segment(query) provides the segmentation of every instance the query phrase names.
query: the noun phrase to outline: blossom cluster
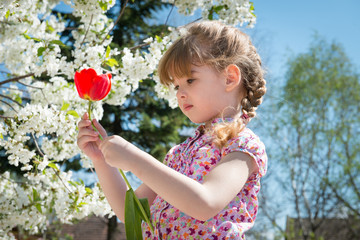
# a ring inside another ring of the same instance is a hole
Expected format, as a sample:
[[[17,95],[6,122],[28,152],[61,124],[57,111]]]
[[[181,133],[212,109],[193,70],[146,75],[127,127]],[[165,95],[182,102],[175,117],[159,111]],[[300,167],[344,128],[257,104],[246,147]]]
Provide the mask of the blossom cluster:
[[[164,52],[179,35],[178,29],[170,29],[171,34],[163,37],[151,36],[143,41],[142,47],[111,49],[112,36],[107,36],[115,23],[104,14],[115,4],[115,0],[65,0],[61,2],[71,6],[73,10],[72,15],[80,20],[80,24],[70,32],[74,40],[72,46],[66,46],[60,37],[67,28],[65,19],[51,12],[61,0],[5,0],[0,2],[0,62],[13,77],[28,76],[5,84],[0,84],[0,150],[5,151],[9,164],[18,167],[23,174],[15,176],[7,172],[0,175],[0,239],[13,239],[9,232],[14,226],[21,225],[23,229],[33,233],[43,232],[50,223],[48,219],[55,218],[67,223],[75,219],[80,219],[91,214],[102,215],[113,214],[98,185],[91,188],[86,187],[84,183],[76,180],[70,171],[64,171],[61,164],[74,158],[80,157],[84,168],[92,168],[91,161],[80,152],[76,144],[77,124],[80,116],[86,111],[87,102],[78,97],[72,80],[75,72],[84,68],[93,67],[98,73],[109,72],[113,75],[111,93],[101,102],[94,102],[92,112],[94,118],[101,119],[103,115],[102,104],[122,105],[130,93],[136,90],[143,79],[152,79],[155,83],[155,90],[160,98],[167,99],[171,107],[177,106],[174,90],[161,85],[156,73],[157,65]],[[191,14],[198,8],[202,8],[204,17],[214,12],[225,22],[233,24],[246,23],[253,24],[255,20],[249,0],[219,0],[215,6],[210,0],[180,0],[174,2],[181,13]],[[63,56],[63,49],[70,49],[70,57]]]
[[[0,224],[1,228],[0,233],[1,239],[7,238],[11,238],[11,234],[6,234],[15,226],[21,225],[22,228],[34,234],[46,229],[51,222],[49,222],[49,217],[55,217],[63,223],[70,223],[75,219],[81,219],[92,214],[99,216],[106,214],[114,215],[97,183],[92,189],[85,187],[83,183],[72,180],[72,172],[59,171],[56,164],[53,168],[46,168],[40,173],[33,172],[25,174],[23,178],[15,180],[11,179],[9,171],[1,174],[0,189],[1,193],[0,200],[0,213],[1,211]],[[54,179],[54,171],[57,171],[58,177]]]
[[[218,15],[219,20],[227,24],[234,25],[240,24],[241,27],[244,23],[248,23],[248,27],[253,27],[256,22],[256,17],[253,11],[253,6],[251,1],[247,0],[220,0],[216,1],[210,0],[185,0],[181,1],[171,0],[161,0],[164,2],[169,2],[173,4],[178,8],[178,12],[187,15],[191,15],[198,9],[202,9],[202,18],[204,19],[213,18],[214,13]]]

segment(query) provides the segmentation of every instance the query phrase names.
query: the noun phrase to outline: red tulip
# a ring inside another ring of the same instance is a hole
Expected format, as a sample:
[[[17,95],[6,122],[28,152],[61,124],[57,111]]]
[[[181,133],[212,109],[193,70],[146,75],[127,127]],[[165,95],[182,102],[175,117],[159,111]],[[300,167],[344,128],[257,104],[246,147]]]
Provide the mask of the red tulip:
[[[74,78],[75,84],[80,98],[93,101],[97,101],[101,100],[107,96],[111,88],[111,81],[112,75],[109,73],[105,74],[97,75],[96,71],[92,68],[87,68],[89,69],[84,69],[79,72],[76,72]]]

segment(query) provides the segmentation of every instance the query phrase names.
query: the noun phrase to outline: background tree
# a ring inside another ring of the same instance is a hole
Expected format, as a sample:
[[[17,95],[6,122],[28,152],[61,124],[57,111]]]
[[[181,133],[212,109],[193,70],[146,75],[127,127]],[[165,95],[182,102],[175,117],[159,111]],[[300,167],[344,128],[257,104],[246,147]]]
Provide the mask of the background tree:
[[[271,196],[268,191],[262,209],[277,228],[285,234],[282,224],[278,222],[279,210],[284,209],[299,222],[301,231],[293,233],[305,240],[320,236],[315,236],[316,231],[325,219],[335,217],[341,217],[347,219],[354,217],[359,218],[359,198],[360,178],[358,174],[360,166],[359,131],[360,127],[359,104],[360,81],[359,76],[339,44],[331,43],[317,36],[306,53],[300,54],[289,59],[284,88],[280,89],[282,97],[277,106],[278,112],[271,135],[275,144],[271,149],[272,161],[276,161],[276,179],[279,183],[281,190],[276,192],[277,196],[281,196],[281,204],[271,200]],[[356,239],[360,237],[353,231],[354,235],[349,239]],[[355,226],[347,225],[350,229]]]
[[[0,62],[5,68],[5,78],[0,81],[0,150],[2,159],[0,177],[0,190],[3,194],[0,200],[0,238],[14,238],[9,232],[14,226],[18,226],[25,232],[35,233],[45,232],[46,224],[56,219],[68,223],[77,219],[81,219],[91,214],[102,215],[112,213],[98,185],[86,186],[82,180],[74,179],[70,170],[89,169],[91,165],[88,159],[80,153],[76,145],[76,128],[77,118],[86,110],[86,103],[77,96],[73,82],[74,72],[90,66],[99,72],[109,72],[113,74],[111,92],[103,102],[96,102],[93,109],[94,117],[101,119],[110,134],[120,134],[161,160],[171,144],[181,141],[181,130],[189,126],[184,117],[178,117],[179,110],[170,110],[169,106],[174,107],[174,96],[171,89],[167,89],[161,86],[156,75],[156,66],[159,59],[170,43],[178,37],[176,29],[169,34],[165,25],[155,26],[146,23],[148,18],[163,6],[169,5],[158,1],[122,1],[115,4],[114,0],[62,1],[71,6],[72,11],[64,13],[54,7],[60,2],[56,0],[44,1],[12,0],[0,3]],[[222,0],[216,5],[209,6],[200,1],[195,1],[190,4],[180,1],[170,1],[178,7],[179,12],[190,14],[201,7],[203,18],[219,18],[230,24],[247,23],[252,26],[255,18],[252,3],[248,1],[233,2],[229,6]],[[107,17],[105,13],[109,14],[115,21]]]

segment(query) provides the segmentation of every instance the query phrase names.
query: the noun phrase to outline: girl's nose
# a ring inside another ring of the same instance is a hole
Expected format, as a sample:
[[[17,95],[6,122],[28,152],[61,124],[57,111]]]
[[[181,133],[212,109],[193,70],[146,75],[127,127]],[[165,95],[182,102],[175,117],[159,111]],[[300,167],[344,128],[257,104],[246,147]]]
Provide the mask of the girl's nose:
[[[176,92],[176,96],[178,99],[182,99],[186,98],[187,95],[185,91],[181,89],[178,89],[177,94]]]

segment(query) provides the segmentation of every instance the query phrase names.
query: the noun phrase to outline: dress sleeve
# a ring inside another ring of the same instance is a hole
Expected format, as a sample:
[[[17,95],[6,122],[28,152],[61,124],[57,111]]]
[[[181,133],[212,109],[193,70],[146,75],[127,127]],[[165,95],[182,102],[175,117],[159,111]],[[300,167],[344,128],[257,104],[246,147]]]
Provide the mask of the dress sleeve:
[[[244,152],[251,156],[255,161],[259,169],[258,173],[260,177],[265,176],[267,169],[267,155],[265,150],[265,146],[258,136],[255,135],[252,131],[248,129],[244,129],[238,136],[229,140],[227,144],[222,148],[221,152],[221,156],[223,157],[232,152]]]
[[[172,147],[168,152],[165,157],[163,161],[163,165],[164,164],[170,167],[173,167],[174,163],[173,162],[175,157],[177,157],[174,155],[177,155],[179,151],[178,148],[179,150],[179,145],[175,145],[177,146]]]

